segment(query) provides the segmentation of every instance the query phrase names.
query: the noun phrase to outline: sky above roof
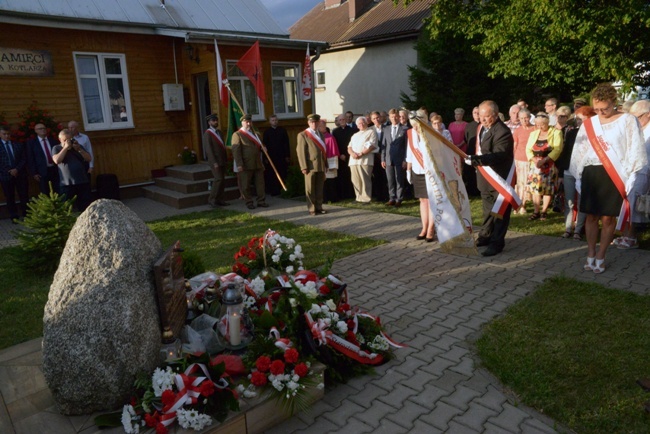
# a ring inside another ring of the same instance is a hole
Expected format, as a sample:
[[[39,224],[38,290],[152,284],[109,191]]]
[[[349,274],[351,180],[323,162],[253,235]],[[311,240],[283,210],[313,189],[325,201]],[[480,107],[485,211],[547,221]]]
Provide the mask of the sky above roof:
[[[322,2],[324,0],[260,0],[282,28],[286,30],[310,10],[317,4]]]

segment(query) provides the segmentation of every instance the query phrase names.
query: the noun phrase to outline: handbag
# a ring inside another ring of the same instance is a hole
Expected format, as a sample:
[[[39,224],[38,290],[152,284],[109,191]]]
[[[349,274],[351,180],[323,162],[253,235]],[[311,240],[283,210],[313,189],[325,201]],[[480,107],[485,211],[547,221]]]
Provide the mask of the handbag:
[[[565,208],[565,197],[564,188],[563,184],[560,184],[553,198],[552,206],[552,210],[557,213],[563,213]]]

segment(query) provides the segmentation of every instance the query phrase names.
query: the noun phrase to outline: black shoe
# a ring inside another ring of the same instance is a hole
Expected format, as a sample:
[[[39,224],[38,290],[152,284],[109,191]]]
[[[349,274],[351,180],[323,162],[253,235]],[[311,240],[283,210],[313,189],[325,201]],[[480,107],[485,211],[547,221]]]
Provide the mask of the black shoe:
[[[258,203],[257,206],[260,207],[264,208],[268,208],[270,206],[266,203]]]
[[[489,244],[489,239],[487,238],[483,238],[479,237],[477,240],[476,246],[479,247],[488,246]]]
[[[220,201],[216,202],[216,205],[219,206],[229,206],[230,204],[230,203],[223,201]]]
[[[327,211],[325,210],[317,210],[316,209],[315,214],[327,214]]]
[[[255,205],[251,204],[247,204],[247,208],[250,209],[255,209]]]
[[[424,240],[426,237],[426,235],[417,235],[416,238],[416,240]]]
[[[481,253],[483,255],[481,256],[487,257],[494,256],[500,253],[501,253],[502,250],[497,248],[493,246],[489,246],[486,250]]]

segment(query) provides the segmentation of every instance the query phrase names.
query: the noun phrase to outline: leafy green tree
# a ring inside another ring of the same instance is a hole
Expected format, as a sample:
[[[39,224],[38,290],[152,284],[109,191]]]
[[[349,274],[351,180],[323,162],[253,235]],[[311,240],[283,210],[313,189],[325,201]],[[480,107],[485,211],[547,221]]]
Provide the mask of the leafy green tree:
[[[447,32],[474,41],[473,49],[489,60],[489,77],[520,77],[543,88],[567,86],[576,94],[589,90],[598,82],[620,80],[627,86],[635,85],[650,86],[650,45],[646,42],[650,29],[650,2],[642,0],[538,0],[533,2],[502,0],[438,0],[432,3],[432,16],[428,28],[433,39]],[[404,0],[405,4],[423,0]]]
[[[414,98],[402,93],[402,102],[407,108],[414,109],[422,106],[441,115],[447,124],[454,120],[453,110],[458,107],[464,108],[466,112],[465,120],[470,121],[472,108],[484,100],[491,99],[498,103],[501,111],[507,116],[509,106],[522,97],[529,101],[533,100],[535,86],[520,79],[505,79],[501,77],[490,78],[487,74],[488,66],[486,59],[479,53],[472,50],[472,41],[461,37],[455,36],[448,31],[433,38],[428,34],[421,35],[416,47],[418,54],[418,66],[409,66],[409,82]]]

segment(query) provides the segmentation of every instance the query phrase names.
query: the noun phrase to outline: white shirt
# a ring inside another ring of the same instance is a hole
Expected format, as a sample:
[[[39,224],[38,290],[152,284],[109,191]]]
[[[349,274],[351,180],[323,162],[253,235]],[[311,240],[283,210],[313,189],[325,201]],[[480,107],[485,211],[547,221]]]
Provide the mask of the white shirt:
[[[94,156],[90,140],[88,136],[82,133],[78,133],[74,138],[90,155],[92,160],[88,163],[91,170],[94,166]]]

